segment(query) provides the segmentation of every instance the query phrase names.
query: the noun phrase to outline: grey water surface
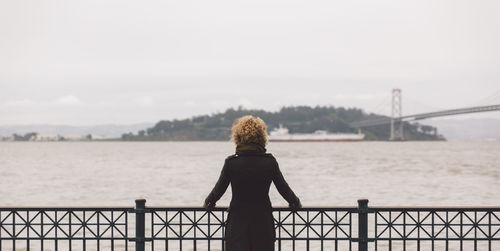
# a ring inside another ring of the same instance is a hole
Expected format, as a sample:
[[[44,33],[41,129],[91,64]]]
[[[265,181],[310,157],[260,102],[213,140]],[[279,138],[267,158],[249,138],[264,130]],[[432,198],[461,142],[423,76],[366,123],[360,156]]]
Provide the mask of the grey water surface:
[[[135,198],[146,198],[148,206],[200,206],[217,179],[226,156],[235,152],[231,142],[0,142],[0,206],[133,206]],[[368,198],[372,206],[500,206],[500,142],[465,142],[385,142],[325,143],[270,143],[267,148],[277,159],[287,181],[301,199],[304,206],[356,206],[356,199]],[[285,206],[286,202],[279,195],[274,186],[271,186],[271,198],[274,206]],[[230,187],[218,205],[228,205],[230,198]]]

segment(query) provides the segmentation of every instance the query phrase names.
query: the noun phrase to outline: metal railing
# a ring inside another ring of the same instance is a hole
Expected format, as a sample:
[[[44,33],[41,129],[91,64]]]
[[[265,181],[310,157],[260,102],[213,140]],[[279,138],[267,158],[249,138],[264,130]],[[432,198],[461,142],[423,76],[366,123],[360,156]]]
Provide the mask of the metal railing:
[[[402,208],[368,207],[368,200],[358,200],[358,207],[341,207],[333,208],[311,207],[293,210],[286,208],[273,208],[275,224],[276,240],[275,244],[276,250],[356,250],[361,251],[374,250],[378,251],[405,250],[500,250],[500,208],[495,207],[469,208]],[[169,207],[145,207],[145,200],[137,200],[134,208],[0,208],[0,251],[13,250],[132,250],[140,251],[151,250],[224,250],[225,224],[227,217],[226,208],[217,208],[208,212],[204,208]]]

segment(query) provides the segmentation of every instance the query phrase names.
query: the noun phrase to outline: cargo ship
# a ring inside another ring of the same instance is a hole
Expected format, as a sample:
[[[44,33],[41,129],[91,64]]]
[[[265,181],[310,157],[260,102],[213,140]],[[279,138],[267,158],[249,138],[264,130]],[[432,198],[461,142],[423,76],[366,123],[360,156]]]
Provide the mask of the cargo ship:
[[[268,140],[274,142],[344,142],[363,141],[365,135],[359,132],[357,133],[330,133],[324,130],[318,130],[313,133],[298,133],[290,134],[287,128],[285,128],[281,126],[271,131],[268,137]]]

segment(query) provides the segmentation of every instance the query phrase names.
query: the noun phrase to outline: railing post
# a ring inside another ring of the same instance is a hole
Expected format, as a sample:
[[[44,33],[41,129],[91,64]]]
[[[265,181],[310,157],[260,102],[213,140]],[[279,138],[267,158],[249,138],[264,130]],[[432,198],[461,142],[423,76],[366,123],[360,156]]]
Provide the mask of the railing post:
[[[135,199],[136,207],[135,206],[136,222],[135,232],[136,236],[135,239],[136,247],[135,251],[144,251],[145,249],[145,206],[146,200],[144,199],[137,199],[136,201]]]
[[[362,199],[358,200],[358,250],[361,251],[368,251],[368,244],[367,246],[368,240],[368,200],[366,199]]]

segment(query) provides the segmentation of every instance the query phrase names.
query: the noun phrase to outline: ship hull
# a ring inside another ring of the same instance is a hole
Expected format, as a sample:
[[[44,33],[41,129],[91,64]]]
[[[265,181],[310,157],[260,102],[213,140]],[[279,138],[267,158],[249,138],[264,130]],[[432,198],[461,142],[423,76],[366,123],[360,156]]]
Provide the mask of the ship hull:
[[[300,133],[290,134],[286,128],[283,128],[280,124],[280,127],[271,132],[268,138],[269,141],[274,142],[349,142],[364,141],[365,135],[361,133],[356,134],[350,133],[329,133],[324,130],[318,130],[313,133]]]
[[[358,142],[363,141],[363,139],[269,139],[270,142]]]
[[[363,141],[365,136],[364,134],[327,134],[323,135],[307,134],[289,134],[287,135],[270,135],[268,139],[272,142],[348,142]]]

